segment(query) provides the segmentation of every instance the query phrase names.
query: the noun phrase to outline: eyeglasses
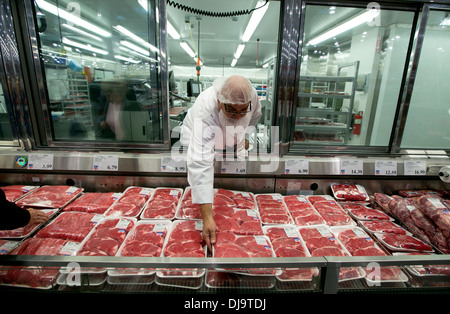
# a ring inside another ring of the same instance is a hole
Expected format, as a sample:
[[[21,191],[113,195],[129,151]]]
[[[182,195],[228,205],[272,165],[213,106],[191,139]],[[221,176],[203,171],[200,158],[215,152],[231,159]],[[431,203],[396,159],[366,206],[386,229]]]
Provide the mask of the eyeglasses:
[[[234,115],[245,115],[251,111],[251,100],[248,105],[245,109],[241,110],[237,110],[229,104],[223,104],[224,110],[227,114]]]

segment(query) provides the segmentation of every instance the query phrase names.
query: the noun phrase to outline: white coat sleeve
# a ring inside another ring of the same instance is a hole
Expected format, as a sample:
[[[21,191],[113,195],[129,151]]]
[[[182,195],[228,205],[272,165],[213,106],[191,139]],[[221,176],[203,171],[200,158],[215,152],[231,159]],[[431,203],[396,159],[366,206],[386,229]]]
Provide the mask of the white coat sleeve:
[[[216,127],[212,123],[208,123],[208,116],[203,120],[201,111],[196,113],[193,118],[192,128],[190,136],[190,142],[188,147],[187,156],[188,180],[190,187],[191,185],[192,201],[193,203],[198,204],[213,203],[213,197],[214,165],[215,150],[214,139],[214,132]]]

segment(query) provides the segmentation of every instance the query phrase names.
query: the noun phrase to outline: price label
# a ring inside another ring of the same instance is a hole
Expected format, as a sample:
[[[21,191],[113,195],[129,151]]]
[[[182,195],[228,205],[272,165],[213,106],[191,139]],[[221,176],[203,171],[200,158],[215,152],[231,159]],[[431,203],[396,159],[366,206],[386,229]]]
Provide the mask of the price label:
[[[363,162],[359,160],[342,160],[341,163],[340,174],[345,175],[363,175]]]
[[[309,161],[307,160],[287,160],[285,163],[285,174],[309,174]]]
[[[224,174],[246,174],[246,161],[222,161],[221,173]]]
[[[161,171],[164,172],[171,172],[186,173],[187,171],[187,164],[186,160],[175,160],[170,157],[162,157],[161,160]]]
[[[118,171],[118,156],[116,155],[95,155],[93,161],[93,170],[104,171]]]
[[[376,161],[375,164],[375,175],[386,175],[395,176],[398,174],[397,171],[397,162],[395,161]]]
[[[426,162],[424,161],[405,161],[404,164],[404,174],[407,175],[426,175]]]
[[[53,164],[54,158],[53,154],[30,154],[28,158],[28,169],[39,170],[53,170]]]

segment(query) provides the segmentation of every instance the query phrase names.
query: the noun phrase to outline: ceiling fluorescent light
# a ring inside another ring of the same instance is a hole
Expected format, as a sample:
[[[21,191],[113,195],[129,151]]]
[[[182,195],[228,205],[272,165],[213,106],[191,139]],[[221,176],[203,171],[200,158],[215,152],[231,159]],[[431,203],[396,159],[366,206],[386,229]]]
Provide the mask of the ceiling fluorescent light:
[[[180,42],[180,46],[188,53],[190,57],[194,58],[195,57],[195,53],[194,52],[189,46],[186,42]]]
[[[323,34],[316,37],[310,41],[309,41],[307,45],[316,45],[319,43],[336,36],[362,24],[371,21],[379,14],[379,10],[369,10],[342,24],[341,24],[334,28],[328,31]]]
[[[93,39],[99,41],[103,41],[103,39],[99,37],[89,33],[77,28],[72,26],[68,24],[61,24],[61,26],[62,26],[77,33],[82,35]]]
[[[133,33],[124,27],[120,25],[117,25],[112,27],[124,35],[130,37],[130,38],[146,47],[155,52],[158,52],[159,50],[157,48],[138,36]]]
[[[124,61],[136,64],[139,63],[140,63],[140,61],[132,59],[133,58],[129,58],[119,55],[115,55],[114,58]]]
[[[108,55],[108,51],[107,51],[87,45],[70,40],[65,37],[63,37],[62,40],[63,43],[67,45],[72,46],[77,48],[86,50],[104,55]]]
[[[47,2],[43,0],[36,0],[36,3],[40,9],[44,10],[59,17],[79,26],[84,28],[97,34],[104,37],[111,37],[111,33],[85,20],[62,9],[60,9],[54,5]]]
[[[237,49],[234,55],[235,60],[236,59],[239,59],[242,53],[245,48],[245,45],[244,44],[240,44]]]
[[[238,60],[239,59],[233,59],[231,65],[231,67],[234,67],[236,64]]]
[[[119,46],[119,49],[125,53],[130,54],[136,55],[137,56],[142,59],[152,62],[160,62],[155,59],[149,57],[145,55],[143,55],[139,53],[124,46]]]
[[[121,43],[120,44],[143,55],[148,56],[150,55],[148,51],[130,42],[123,40],[119,42]]]
[[[248,42],[253,34],[257,27],[267,10],[270,2],[266,2],[268,3],[261,8],[254,11],[253,12],[250,19],[248,24],[242,36],[242,41],[247,42]],[[255,7],[259,7],[263,5],[266,1],[258,1]]]
[[[441,21],[440,26],[450,26],[450,17],[448,16],[446,16],[442,22]]]
[[[168,33],[172,38],[177,40],[180,39],[180,35],[171,23],[167,20],[167,31]]]

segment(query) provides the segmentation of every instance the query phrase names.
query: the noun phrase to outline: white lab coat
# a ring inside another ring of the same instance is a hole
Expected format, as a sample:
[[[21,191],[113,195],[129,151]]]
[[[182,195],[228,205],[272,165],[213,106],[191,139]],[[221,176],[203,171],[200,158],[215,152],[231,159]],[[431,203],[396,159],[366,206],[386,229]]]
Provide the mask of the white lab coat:
[[[193,204],[213,203],[214,158],[215,156],[215,150],[225,150],[227,146],[232,146],[239,143],[245,139],[245,132],[241,132],[231,139],[225,137],[225,133],[219,121],[219,113],[217,95],[217,91],[213,85],[199,95],[193,106],[189,109],[182,126],[181,133],[181,142],[184,147],[187,147],[187,157],[188,181],[191,188]],[[254,90],[254,94],[251,99],[252,109],[248,115],[250,115],[249,126],[256,126],[261,116],[261,107],[256,90]],[[234,143],[230,142],[234,139]]]

